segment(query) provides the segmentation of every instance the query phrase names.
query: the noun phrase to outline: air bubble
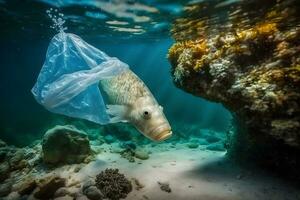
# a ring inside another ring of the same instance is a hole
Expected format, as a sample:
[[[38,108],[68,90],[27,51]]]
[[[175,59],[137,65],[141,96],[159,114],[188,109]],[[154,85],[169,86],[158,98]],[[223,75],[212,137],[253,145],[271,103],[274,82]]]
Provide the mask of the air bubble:
[[[46,12],[49,18],[52,20],[53,23],[54,24],[49,27],[53,29],[54,29],[59,32],[63,32],[68,29],[66,28],[68,27],[64,27],[65,22],[64,18],[63,20],[64,15],[63,13],[59,13],[57,9],[49,8],[51,9],[46,10]]]

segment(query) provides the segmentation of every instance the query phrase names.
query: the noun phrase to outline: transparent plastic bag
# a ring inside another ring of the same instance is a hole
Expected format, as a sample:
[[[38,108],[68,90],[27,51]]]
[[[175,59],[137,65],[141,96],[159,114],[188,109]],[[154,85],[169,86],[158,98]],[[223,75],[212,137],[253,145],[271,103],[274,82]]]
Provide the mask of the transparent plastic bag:
[[[41,70],[36,83],[32,89],[32,92],[36,100],[47,109],[52,112],[69,116],[88,120],[96,123],[103,124],[109,123],[110,119],[108,114],[106,112],[106,107],[98,86],[100,80],[113,77],[128,69],[128,65],[122,62],[116,58],[110,57],[103,52],[87,43],[76,35],[68,33],[61,32],[54,36],[50,43],[48,48],[45,62]]]

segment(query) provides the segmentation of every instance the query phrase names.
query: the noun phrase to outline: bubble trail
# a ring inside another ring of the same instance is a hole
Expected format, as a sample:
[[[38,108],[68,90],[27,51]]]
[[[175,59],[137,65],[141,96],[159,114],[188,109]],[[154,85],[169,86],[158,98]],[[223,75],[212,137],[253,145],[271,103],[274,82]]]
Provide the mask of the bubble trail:
[[[59,13],[57,9],[49,8],[51,9],[46,10],[46,12],[49,18],[52,20],[53,23],[54,24],[49,27],[53,29],[54,29],[59,32],[63,32],[69,28],[65,27],[64,26],[64,25],[66,21],[62,18],[64,18],[64,14],[60,13]]]

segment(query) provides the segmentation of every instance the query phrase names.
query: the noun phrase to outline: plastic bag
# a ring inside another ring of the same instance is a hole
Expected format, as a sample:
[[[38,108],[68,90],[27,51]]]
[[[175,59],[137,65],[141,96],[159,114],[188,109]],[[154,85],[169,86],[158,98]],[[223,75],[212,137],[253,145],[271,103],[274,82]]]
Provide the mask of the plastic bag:
[[[52,112],[78,118],[84,119],[101,124],[109,123],[110,119],[108,114],[106,112],[106,107],[102,96],[98,87],[99,80],[113,77],[128,69],[128,65],[115,58],[110,57],[103,52],[87,43],[77,36],[73,34],[61,32],[54,36],[50,43],[48,48],[45,62],[41,70],[36,83],[32,89],[32,92],[36,100],[47,109]]]

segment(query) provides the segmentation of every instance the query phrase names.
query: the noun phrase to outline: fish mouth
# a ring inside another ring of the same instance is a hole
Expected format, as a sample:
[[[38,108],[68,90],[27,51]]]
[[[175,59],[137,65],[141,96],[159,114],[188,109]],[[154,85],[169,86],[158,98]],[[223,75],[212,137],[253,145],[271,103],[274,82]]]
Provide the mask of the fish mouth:
[[[171,136],[172,134],[172,133],[171,129],[169,125],[164,125],[160,126],[151,131],[149,135],[151,138],[152,139],[156,141],[161,141],[165,140]]]

